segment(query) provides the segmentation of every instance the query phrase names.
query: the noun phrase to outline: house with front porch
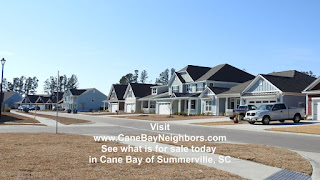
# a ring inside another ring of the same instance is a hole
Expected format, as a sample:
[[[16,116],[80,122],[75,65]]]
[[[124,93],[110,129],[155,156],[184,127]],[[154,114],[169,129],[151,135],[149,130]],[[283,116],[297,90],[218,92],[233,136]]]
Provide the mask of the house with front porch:
[[[226,110],[224,109],[235,109],[241,105],[254,105],[258,107],[262,104],[275,103],[286,103],[290,107],[305,107],[305,96],[302,92],[309,84],[316,79],[305,74],[294,70],[289,71],[276,72],[268,74],[260,74],[255,77],[252,81],[248,81],[242,84],[233,87],[229,90],[222,93],[218,95],[219,101],[223,100],[224,103],[220,103],[220,114]]]
[[[302,93],[304,93],[306,96],[306,113],[309,117],[310,118],[314,120],[320,120],[320,77],[313,82],[306,88],[304,89]]]
[[[119,112],[124,112],[124,103],[125,105],[124,95],[126,91],[128,85],[114,84],[111,87],[108,97],[108,99],[104,101],[104,102],[109,104],[108,108],[110,112],[114,112],[112,113]]]
[[[159,98],[155,98],[156,104],[156,114],[168,114],[177,112],[178,113],[184,112],[188,114],[192,114],[209,112],[211,109],[211,113],[218,116],[217,106],[216,95],[226,91],[230,88],[245,82],[254,78],[254,76],[250,74],[232,66],[228,64],[222,64],[212,68],[199,66],[189,65],[174,74],[170,80],[168,84],[168,96],[164,96]],[[205,111],[205,104],[207,104],[207,110],[209,111]]]
[[[124,112],[129,113],[137,112],[146,108],[150,109],[152,107],[151,100],[153,98],[148,98],[148,100],[144,99],[140,99],[142,98],[151,95],[153,90],[156,85],[154,84],[131,83],[130,83],[127,86],[126,90],[123,97],[125,99]],[[147,101],[147,108],[145,105],[145,101]]]

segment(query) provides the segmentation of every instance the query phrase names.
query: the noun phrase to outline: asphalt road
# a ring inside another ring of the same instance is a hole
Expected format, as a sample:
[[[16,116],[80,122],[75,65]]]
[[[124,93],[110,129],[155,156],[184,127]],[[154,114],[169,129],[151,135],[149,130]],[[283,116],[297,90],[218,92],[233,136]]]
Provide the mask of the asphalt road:
[[[176,134],[180,134],[210,136],[227,136],[227,142],[238,143],[263,144],[299,151],[314,152],[320,153],[320,136],[288,133],[270,132],[227,129],[211,127],[206,127],[194,125],[186,125],[170,124],[170,131],[151,131],[150,121],[122,119],[107,117],[76,115],[77,118],[97,122],[97,125],[87,126],[67,127],[69,126],[60,127],[58,132],[91,135],[107,135],[130,134],[156,134],[159,132]],[[71,114],[59,114],[62,116],[75,116]],[[164,123],[159,122],[160,124]]]

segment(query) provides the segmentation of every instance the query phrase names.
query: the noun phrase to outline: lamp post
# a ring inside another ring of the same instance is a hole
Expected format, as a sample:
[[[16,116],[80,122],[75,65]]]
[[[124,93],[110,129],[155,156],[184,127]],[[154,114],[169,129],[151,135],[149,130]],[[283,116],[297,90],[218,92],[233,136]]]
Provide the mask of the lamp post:
[[[2,90],[3,84],[3,77],[4,65],[6,61],[3,57],[1,61],[2,67],[2,72],[1,83],[0,87],[1,85],[1,94],[0,92],[1,96],[1,100],[0,101],[1,101],[0,106],[0,120],[2,115],[2,110],[3,96],[3,88]]]

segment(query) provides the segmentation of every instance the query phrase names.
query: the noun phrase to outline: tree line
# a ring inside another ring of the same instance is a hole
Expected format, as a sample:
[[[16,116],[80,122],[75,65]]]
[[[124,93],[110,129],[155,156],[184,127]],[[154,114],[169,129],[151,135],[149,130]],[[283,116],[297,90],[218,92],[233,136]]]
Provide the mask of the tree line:
[[[146,70],[141,71],[139,79],[139,70],[135,70],[133,73],[129,73],[121,77],[119,81],[119,84],[126,85],[130,83],[152,83],[152,81],[148,81],[148,74]],[[158,79],[157,77],[154,83],[164,85],[168,84],[169,81],[172,76],[175,72],[175,69],[173,68],[172,67],[170,71],[168,68],[161,72]]]
[[[4,78],[3,81],[2,85],[3,91],[12,92],[16,92],[23,96],[36,94],[39,80],[35,77],[28,77],[23,76],[19,77],[15,77],[11,82]],[[51,76],[44,82],[44,89],[45,93],[50,94],[54,94],[52,93],[57,92],[57,88],[59,89],[59,92],[64,92],[68,89],[77,88],[78,86],[78,80],[77,76],[73,74],[69,77],[65,76],[67,75],[60,76],[59,81],[59,87],[57,87],[57,81],[57,77]]]

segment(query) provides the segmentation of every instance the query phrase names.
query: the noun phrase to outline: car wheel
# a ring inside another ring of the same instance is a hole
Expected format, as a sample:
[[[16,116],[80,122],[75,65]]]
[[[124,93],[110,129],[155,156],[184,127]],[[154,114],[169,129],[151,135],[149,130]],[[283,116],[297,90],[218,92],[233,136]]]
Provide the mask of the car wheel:
[[[279,120],[279,122],[283,123],[284,122],[286,121],[284,120]]]
[[[251,124],[255,124],[255,122],[253,121],[248,121],[250,125]]]
[[[264,116],[266,117],[263,117],[262,123],[265,125],[268,125],[270,122],[270,117],[268,116]]]
[[[294,121],[293,119],[294,123],[299,123],[301,118],[302,117],[298,114],[294,116]]]

